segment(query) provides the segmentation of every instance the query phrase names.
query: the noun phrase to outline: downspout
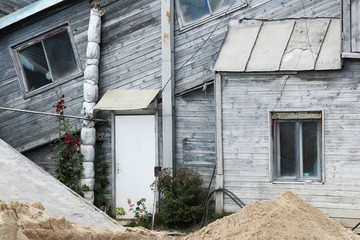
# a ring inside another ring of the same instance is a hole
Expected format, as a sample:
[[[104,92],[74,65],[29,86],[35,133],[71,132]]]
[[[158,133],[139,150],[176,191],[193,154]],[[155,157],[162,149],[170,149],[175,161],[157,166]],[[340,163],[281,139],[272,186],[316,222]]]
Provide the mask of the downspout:
[[[173,170],[174,166],[174,151],[175,147],[174,126],[174,84],[175,80],[174,69],[174,0],[161,0],[161,23],[162,45],[162,116],[163,138],[163,168],[169,168]]]
[[[88,31],[88,42],[86,52],[87,61],[86,64],[86,68],[84,72],[84,79],[83,92],[84,98],[83,107],[81,113],[85,117],[90,118],[94,118],[94,111],[93,109],[98,99],[99,63],[100,55],[100,51],[101,21],[101,16],[104,14],[100,8],[100,0],[95,0],[91,2],[91,7]],[[95,150],[96,136],[95,121],[89,120],[84,120],[82,125],[81,134],[81,145],[80,150],[84,157],[83,160],[83,172],[80,185],[88,187],[87,191],[83,191],[85,199],[92,203],[94,202],[95,167],[94,169]]]

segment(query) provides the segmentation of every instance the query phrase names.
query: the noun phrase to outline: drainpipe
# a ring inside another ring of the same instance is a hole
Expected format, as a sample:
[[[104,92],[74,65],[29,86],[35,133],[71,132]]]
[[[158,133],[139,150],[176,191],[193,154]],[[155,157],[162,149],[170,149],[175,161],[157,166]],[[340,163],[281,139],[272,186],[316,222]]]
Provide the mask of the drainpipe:
[[[174,170],[174,147],[175,145],[174,138],[174,77],[175,79],[174,72],[174,0],[161,0],[161,23],[162,45],[162,114],[163,136],[163,168],[170,168]]]
[[[93,109],[98,99],[99,63],[100,55],[100,51],[101,21],[102,11],[100,8],[100,0],[95,0],[91,2],[91,7],[88,31],[88,42],[86,52],[87,61],[86,64],[86,68],[84,72],[84,79],[83,92],[84,98],[83,107],[81,113],[85,118],[94,118],[94,111]],[[83,172],[81,180],[81,184],[82,186],[86,185],[89,189],[88,191],[83,191],[85,199],[92,203],[94,202],[95,167],[94,169],[95,150],[96,136],[95,121],[91,120],[84,120],[82,125],[81,134],[81,143],[80,150],[84,157],[83,160]]]

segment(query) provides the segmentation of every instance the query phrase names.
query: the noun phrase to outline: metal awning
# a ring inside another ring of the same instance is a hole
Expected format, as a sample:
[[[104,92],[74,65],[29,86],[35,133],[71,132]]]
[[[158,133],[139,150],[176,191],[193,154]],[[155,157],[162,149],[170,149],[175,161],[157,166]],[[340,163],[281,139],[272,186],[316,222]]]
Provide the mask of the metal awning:
[[[328,18],[318,18],[314,19],[297,19],[273,21],[251,20],[234,20],[229,23],[229,29],[214,65],[213,70],[221,72],[251,72],[286,71],[323,70],[332,70],[341,68],[341,23],[340,19]]]
[[[158,94],[160,90],[108,90],[105,94],[96,105],[93,110],[123,111],[129,111],[134,110],[147,109],[151,104]]]

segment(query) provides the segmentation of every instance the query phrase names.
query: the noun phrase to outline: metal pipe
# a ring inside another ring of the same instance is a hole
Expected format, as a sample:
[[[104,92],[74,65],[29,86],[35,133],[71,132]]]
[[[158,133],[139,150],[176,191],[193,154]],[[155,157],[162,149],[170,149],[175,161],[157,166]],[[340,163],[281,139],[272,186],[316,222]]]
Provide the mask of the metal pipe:
[[[13,108],[0,107],[0,110],[5,110],[19,112],[44,115],[55,116],[59,117],[60,116],[59,114],[51,113],[41,112],[37,111],[25,110]],[[64,117],[71,118],[81,119],[85,120],[101,122],[108,122],[107,120],[101,119],[97,119],[81,117],[77,116],[69,115],[63,115]]]

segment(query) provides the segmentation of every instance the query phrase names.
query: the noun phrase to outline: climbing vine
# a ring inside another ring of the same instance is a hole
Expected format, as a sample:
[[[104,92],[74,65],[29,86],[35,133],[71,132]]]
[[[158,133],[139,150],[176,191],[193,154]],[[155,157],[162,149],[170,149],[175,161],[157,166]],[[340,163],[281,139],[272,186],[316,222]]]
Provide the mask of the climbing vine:
[[[104,205],[106,204],[106,200],[103,191],[109,184],[108,177],[107,179],[108,173],[108,165],[106,161],[105,160],[105,150],[103,146],[102,145],[100,155],[99,157],[100,161],[97,165],[97,167],[95,175],[95,183],[94,187],[95,201],[95,205],[99,207]]]
[[[57,98],[56,113],[58,114],[57,119],[57,128],[56,132],[57,136],[56,140],[51,144],[50,148],[50,152],[54,152],[53,160],[56,164],[55,171],[57,175],[57,179],[76,192],[82,196],[83,195],[80,183],[80,179],[82,175],[83,166],[82,165],[82,159],[83,157],[79,150],[80,148],[80,139],[76,135],[76,130],[71,129],[69,119],[64,117],[64,110],[66,109],[65,100],[65,96],[62,92],[60,86],[60,89],[56,91]]]

